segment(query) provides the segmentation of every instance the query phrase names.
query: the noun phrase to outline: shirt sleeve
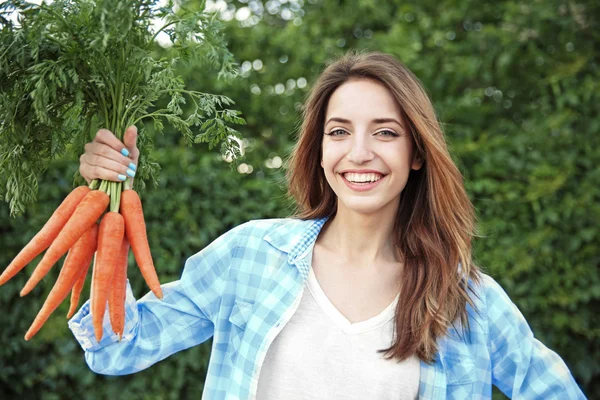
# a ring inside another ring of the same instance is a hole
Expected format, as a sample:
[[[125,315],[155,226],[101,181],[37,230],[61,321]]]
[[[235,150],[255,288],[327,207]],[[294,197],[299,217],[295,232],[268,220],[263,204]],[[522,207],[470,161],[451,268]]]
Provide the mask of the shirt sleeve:
[[[524,317],[502,288],[492,278],[485,276],[487,309],[489,328],[489,335],[488,342],[492,365],[492,383],[496,386],[507,396],[514,399],[585,399],[584,394],[578,386],[565,363],[559,356],[534,337],[533,333]]]
[[[163,292],[163,299],[159,300],[151,291],[136,302],[128,281],[126,299],[126,315],[124,332],[121,342],[112,331],[107,309],[103,323],[103,337],[99,343],[95,338],[88,300],[69,322],[69,327],[85,352],[85,360],[92,371],[106,375],[122,375],[134,373],[150,366],[174,353],[201,343],[213,336],[214,324],[232,261],[236,254],[240,225],[221,236],[204,249],[187,260],[180,280],[161,285]]]

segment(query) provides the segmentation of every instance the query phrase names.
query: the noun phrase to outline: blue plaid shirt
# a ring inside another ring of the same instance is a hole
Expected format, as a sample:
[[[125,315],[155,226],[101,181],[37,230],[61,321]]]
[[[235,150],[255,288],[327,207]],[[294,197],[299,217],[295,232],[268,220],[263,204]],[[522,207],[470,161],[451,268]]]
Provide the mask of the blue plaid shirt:
[[[271,219],[251,221],[233,229],[187,260],[180,280],[163,285],[164,299],[159,301],[151,292],[136,302],[128,284],[125,333],[121,343],[110,327],[108,315],[104,319],[104,334],[100,343],[95,341],[88,301],[69,322],[69,326],[84,350],[87,364],[96,373],[110,375],[124,375],[145,369],[174,353],[201,343],[213,337],[212,349],[202,399],[255,399],[259,374],[269,346],[297,309],[310,268],[306,256],[326,220]],[[478,313],[469,308],[470,327],[467,337],[452,329],[440,340],[436,361],[431,365],[421,362],[419,393],[420,399],[491,399],[493,384],[511,398],[532,399],[585,399],[562,359],[535,338],[525,319],[500,286],[489,276],[484,275],[475,302]]]

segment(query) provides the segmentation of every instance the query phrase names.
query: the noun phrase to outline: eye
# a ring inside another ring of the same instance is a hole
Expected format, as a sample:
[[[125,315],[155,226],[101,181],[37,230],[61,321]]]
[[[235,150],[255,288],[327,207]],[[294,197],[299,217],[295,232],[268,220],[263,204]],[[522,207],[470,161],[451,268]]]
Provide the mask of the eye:
[[[388,137],[397,137],[400,135],[390,130],[382,130],[384,131],[380,131],[376,133],[381,134],[381,136]]]
[[[335,129],[327,133],[324,134],[331,136],[342,136],[342,135],[347,133],[346,131],[339,129]]]

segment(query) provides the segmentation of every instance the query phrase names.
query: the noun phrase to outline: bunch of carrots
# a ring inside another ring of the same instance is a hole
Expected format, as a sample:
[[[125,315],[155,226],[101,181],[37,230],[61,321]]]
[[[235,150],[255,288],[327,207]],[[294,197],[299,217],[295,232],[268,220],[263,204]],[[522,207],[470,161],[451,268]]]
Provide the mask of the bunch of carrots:
[[[26,341],[34,336],[67,296],[71,293],[70,306],[67,318],[71,318],[77,308],[92,258],[93,264],[90,308],[96,340],[100,341],[103,334],[103,321],[107,303],[112,331],[122,339],[125,321],[125,303],[128,257],[130,246],[133,252],[137,263],[146,282],[157,298],[162,299],[162,292],[149,248],[141,201],[137,193],[131,189],[129,179],[125,183],[93,180],[89,186],[78,186],[67,196],[42,228],[14,259],[0,276],[0,286],[8,281],[43,251],[47,251],[20,293],[21,298],[29,293],[63,255],[67,254],[58,278],[42,307],[25,336]]]

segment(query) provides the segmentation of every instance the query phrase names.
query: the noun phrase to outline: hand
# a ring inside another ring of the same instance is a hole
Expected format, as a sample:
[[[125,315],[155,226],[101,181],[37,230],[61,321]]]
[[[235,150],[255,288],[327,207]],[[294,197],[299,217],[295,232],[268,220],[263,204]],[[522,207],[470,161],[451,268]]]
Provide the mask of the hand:
[[[100,129],[97,133],[93,141],[85,145],[85,153],[80,156],[80,173],[88,183],[95,179],[99,179],[117,182],[121,182],[125,180],[118,177],[131,177],[131,170],[135,174],[139,157],[139,151],[136,145],[137,135],[137,127],[131,126],[125,131],[123,144],[111,131],[104,129]],[[121,151],[124,149],[125,154],[129,153],[126,157]]]

